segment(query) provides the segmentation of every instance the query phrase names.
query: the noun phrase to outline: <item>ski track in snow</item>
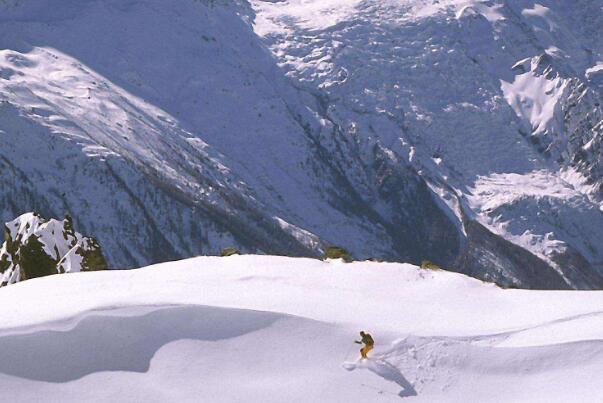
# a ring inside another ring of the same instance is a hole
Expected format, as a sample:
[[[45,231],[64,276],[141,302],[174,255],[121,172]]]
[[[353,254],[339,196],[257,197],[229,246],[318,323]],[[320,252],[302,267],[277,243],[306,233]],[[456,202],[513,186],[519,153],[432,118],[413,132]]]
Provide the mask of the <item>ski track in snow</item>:
[[[44,396],[50,401],[209,401],[216,402],[251,401],[274,402],[398,401],[402,398],[417,402],[592,401],[600,385],[598,374],[603,366],[603,295],[599,292],[551,292],[504,290],[462,275],[441,271],[423,270],[410,265],[362,262],[351,263],[263,256],[237,256],[226,258],[205,257],[163,264],[137,270],[68,274],[31,280],[0,290],[0,302],[5,306],[18,299],[25,302],[3,311],[3,324],[0,328],[0,393],[10,393],[15,402],[28,402]],[[377,342],[367,361],[357,359],[359,346],[353,343],[359,329],[369,330]]]
[[[562,100],[573,83],[566,71],[600,87],[603,48],[573,21],[565,3],[551,1],[397,0],[371,1],[343,0],[254,1],[253,27],[264,43],[252,35],[241,2],[230,8],[192,8],[207,24],[200,28],[192,16],[141,7],[157,29],[157,36],[122,43],[126,51],[115,53],[113,40],[90,46],[110,31],[89,21],[109,21],[148,35],[130,13],[142,2],[87,3],[90,7],[73,9],[73,15],[41,15],[33,22],[14,14],[3,27],[0,73],[3,131],[13,146],[5,152],[24,156],[17,167],[44,179],[39,191],[58,196],[66,179],[76,185],[71,205],[86,207],[81,215],[125,204],[122,214],[94,216],[101,222],[143,221],[121,198],[101,197],[107,175],[88,175],[108,167],[134,178],[122,160],[147,169],[188,197],[233,212],[228,196],[238,195],[303,245],[318,247],[317,233],[362,248],[366,239],[379,239],[366,222],[354,223],[313,191],[323,178],[308,179],[308,139],[296,120],[315,123],[317,135],[328,137],[335,125],[352,138],[359,138],[359,158],[378,143],[391,161],[408,161],[446,201],[459,194],[453,213],[463,202],[490,229],[551,263],[553,254],[571,247],[591,262],[601,264],[602,202],[582,173],[545,158],[529,140],[548,141],[555,157],[564,155]],[[0,290],[0,392],[16,401],[112,401],[304,401],[391,401],[562,402],[599,400],[603,362],[602,294],[505,290],[451,273],[424,271],[408,265],[328,262],[247,256],[224,259],[203,258],[156,266],[132,272],[86,273],[35,280]],[[366,362],[354,360],[358,350],[351,342],[363,328],[377,337],[377,347]],[[195,231],[187,224],[198,220],[194,213],[150,225],[151,233],[172,224],[179,234]],[[198,236],[213,245],[234,243],[232,237],[213,227]],[[153,193],[145,205],[161,218],[174,208]],[[35,158],[61,147],[49,175],[47,162]],[[169,243],[188,255],[196,248],[173,236]],[[193,53],[184,40],[193,36],[203,42]],[[140,248],[121,261],[145,261]],[[83,177],[63,177],[76,166],[85,168]],[[137,177],[128,188],[143,189],[145,176]],[[268,44],[281,70],[275,68],[262,43]],[[323,117],[309,108],[324,103]],[[139,46],[154,40],[163,48]],[[182,22],[183,30],[174,30],[173,19]],[[94,195],[90,208],[82,194]],[[156,70],[158,53],[166,64]],[[93,167],[88,161],[112,162]]]

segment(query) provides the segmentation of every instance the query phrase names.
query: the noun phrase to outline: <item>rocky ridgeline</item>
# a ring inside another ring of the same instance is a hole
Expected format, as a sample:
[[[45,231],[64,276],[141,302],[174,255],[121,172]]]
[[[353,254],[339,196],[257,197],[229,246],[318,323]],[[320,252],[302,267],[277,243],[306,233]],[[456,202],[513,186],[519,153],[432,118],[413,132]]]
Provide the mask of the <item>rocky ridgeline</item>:
[[[46,220],[36,213],[26,213],[12,221],[5,224],[4,241],[0,250],[0,287],[29,279],[62,273],[103,270],[107,269],[107,265],[98,242],[93,238],[83,236],[74,230],[72,220],[69,215],[62,221],[53,219]]]

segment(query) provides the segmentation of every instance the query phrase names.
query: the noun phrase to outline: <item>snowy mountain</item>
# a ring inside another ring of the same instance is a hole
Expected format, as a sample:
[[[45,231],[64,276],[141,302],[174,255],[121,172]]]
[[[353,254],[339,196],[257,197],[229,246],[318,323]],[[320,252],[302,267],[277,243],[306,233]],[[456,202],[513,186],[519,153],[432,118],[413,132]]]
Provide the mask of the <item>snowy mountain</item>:
[[[4,242],[0,248],[0,287],[30,279],[55,274],[89,271],[107,270],[107,265],[98,242],[93,238],[84,237],[74,230],[72,219],[68,216],[62,222],[54,219],[46,220],[34,213],[27,213],[4,225]]]
[[[217,254],[222,247],[235,246],[244,251],[317,257],[327,245],[342,245],[358,258],[370,257],[415,263],[428,259],[443,267],[508,286],[535,288],[603,288],[603,173],[602,168],[603,98],[603,5],[597,0],[562,2],[554,0],[293,0],[275,1],[143,0],[34,1],[0,0],[0,218],[7,220],[32,209],[50,217],[71,214],[77,227],[99,238],[111,267],[129,267],[199,254]]]
[[[35,279],[0,289],[0,305],[12,307],[3,311],[0,326],[0,392],[15,402],[49,401],[72,402],[240,402],[399,402],[401,396],[410,402],[599,402],[602,383],[600,375],[603,365],[601,314],[602,292],[505,290],[456,273],[421,269],[412,265],[364,262],[351,263],[250,255],[224,258],[205,257],[158,265],[137,270],[79,273]],[[375,339],[375,349],[369,353],[369,360],[359,361],[358,330],[368,331]]]

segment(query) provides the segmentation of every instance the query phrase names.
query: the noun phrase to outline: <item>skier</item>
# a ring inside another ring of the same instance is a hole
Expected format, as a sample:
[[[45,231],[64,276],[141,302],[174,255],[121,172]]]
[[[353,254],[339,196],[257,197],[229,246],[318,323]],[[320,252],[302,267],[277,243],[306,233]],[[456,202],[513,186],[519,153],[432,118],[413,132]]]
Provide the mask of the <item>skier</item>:
[[[364,343],[365,345],[360,351],[362,358],[365,359],[367,358],[367,353],[372,350],[374,345],[374,341],[371,335],[362,331],[360,331],[361,341],[355,341],[356,344],[362,344]]]

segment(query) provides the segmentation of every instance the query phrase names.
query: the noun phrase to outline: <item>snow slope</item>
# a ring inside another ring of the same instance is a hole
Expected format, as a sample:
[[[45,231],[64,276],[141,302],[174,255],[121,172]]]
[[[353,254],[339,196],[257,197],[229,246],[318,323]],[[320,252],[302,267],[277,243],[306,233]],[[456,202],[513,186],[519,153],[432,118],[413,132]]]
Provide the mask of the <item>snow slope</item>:
[[[601,65],[603,58],[601,7],[597,0],[578,0],[575,6],[552,0],[385,0],[285,0],[281,1],[147,0],[26,1],[0,0],[0,218],[8,220],[29,210],[48,216],[73,215],[76,227],[98,238],[112,267],[130,267],[201,254],[216,254],[224,247],[235,246],[244,251],[301,256],[319,256],[327,244],[344,246],[360,259],[372,257],[417,264],[426,258],[446,268],[509,286],[532,288],[603,288],[602,142]],[[555,189],[534,192],[550,179]]]
[[[249,26],[236,14],[243,9],[238,3],[215,8],[200,2],[145,2],[99,1],[59,3],[45,1],[32,3],[4,3],[0,23],[0,68],[3,72],[0,82],[3,146],[3,215],[12,215],[22,209],[37,210],[50,217],[70,212],[81,229],[97,234],[113,266],[124,267],[203,252],[219,252],[220,248],[234,244],[266,251],[290,249],[292,253],[306,255],[316,242],[313,238],[296,241],[295,225],[283,232],[275,210],[262,203],[244,181],[254,185],[260,180],[277,187],[278,178],[293,178],[284,184],[293,192],[304,171],[282,168],[298,166],[307,157],[301,128],[296,128],[278,89],[279,81],[271,59],[255,39]],[[287,131],[289,138],[277,135]]]
[[[359,255],[419,259],[430,249],[451,261],[457,245],[454,225],[445,217],[420,179],[409,173],[394,184],[416,194],[394,202],[411,207],[416,222],[434,220],[424,225],[441,231],[420,230],[418,239],[409,239],[408,229],[419,226],[396,217],[376,217],[361,192],[348,182],[347,176],[359,171],[351,155],[352,166],[336,166],[314,137],[324,129],[321,117],[307,105],[302,94],[288,81],[250,25],[254,15],[247,2],[161,1],[125,2],[121,1],[74,2],[3,2],[0,23],[0,67],[3,71],[0,86],[2,134],[2,214],[11,217],[26,209],[54,216],[70,212],[78,226],[97,235],[113,266],[124,268],[198,253],[218,253],[222,247],[235,245],[244,250],[294,255],[319,255],[325,243],[345,245]]]
[[[571,286],[582,288],[601,283],[602,174],[601,168],[602,108],[598,74],[603,48],[599,33],[603,27],[600,2],[589,0],[572,2],[519,0],[503,1],[447,0],[345,1],[346,7],[337,7],[339,1],[256,1],[252,2],[258,14],[254,27],[270,46],[281,67],[304,89],[321,97],[327,118],[347,135],[357,137],[358,147],[369,149],[376,144],[415,168],[470,233],[464,214],[501,237],[531,253],[560,273]],[[522,275],[500,263],[509,256],[484,257],[475,265],[461,259],[453,264],[457,270],[487,278],[517,278]],[[479,237],[469,233],[469,246]],[[459,255],[472,253],[471,246]],[[487,249],[477,255],[488,255]]]
[[[602,292],[584,292],[504,290],[459,274],[422,269],[404,264],[328,261],[249,255],[224,258],[204,257],[157,265],[137,270],[79,273],[35,279],[0,290],[0,304],[12,307],[2,311],[0,333],[0,392],[18,402],[44,400],[65,402],[88,401],[213,401],[311,402],[400,401],[400,395],[417,402],[598,401],[603,365]],[[358,361],[357,345],[352,343],[361,328],[372,333],[377,343],[369,361]]]

